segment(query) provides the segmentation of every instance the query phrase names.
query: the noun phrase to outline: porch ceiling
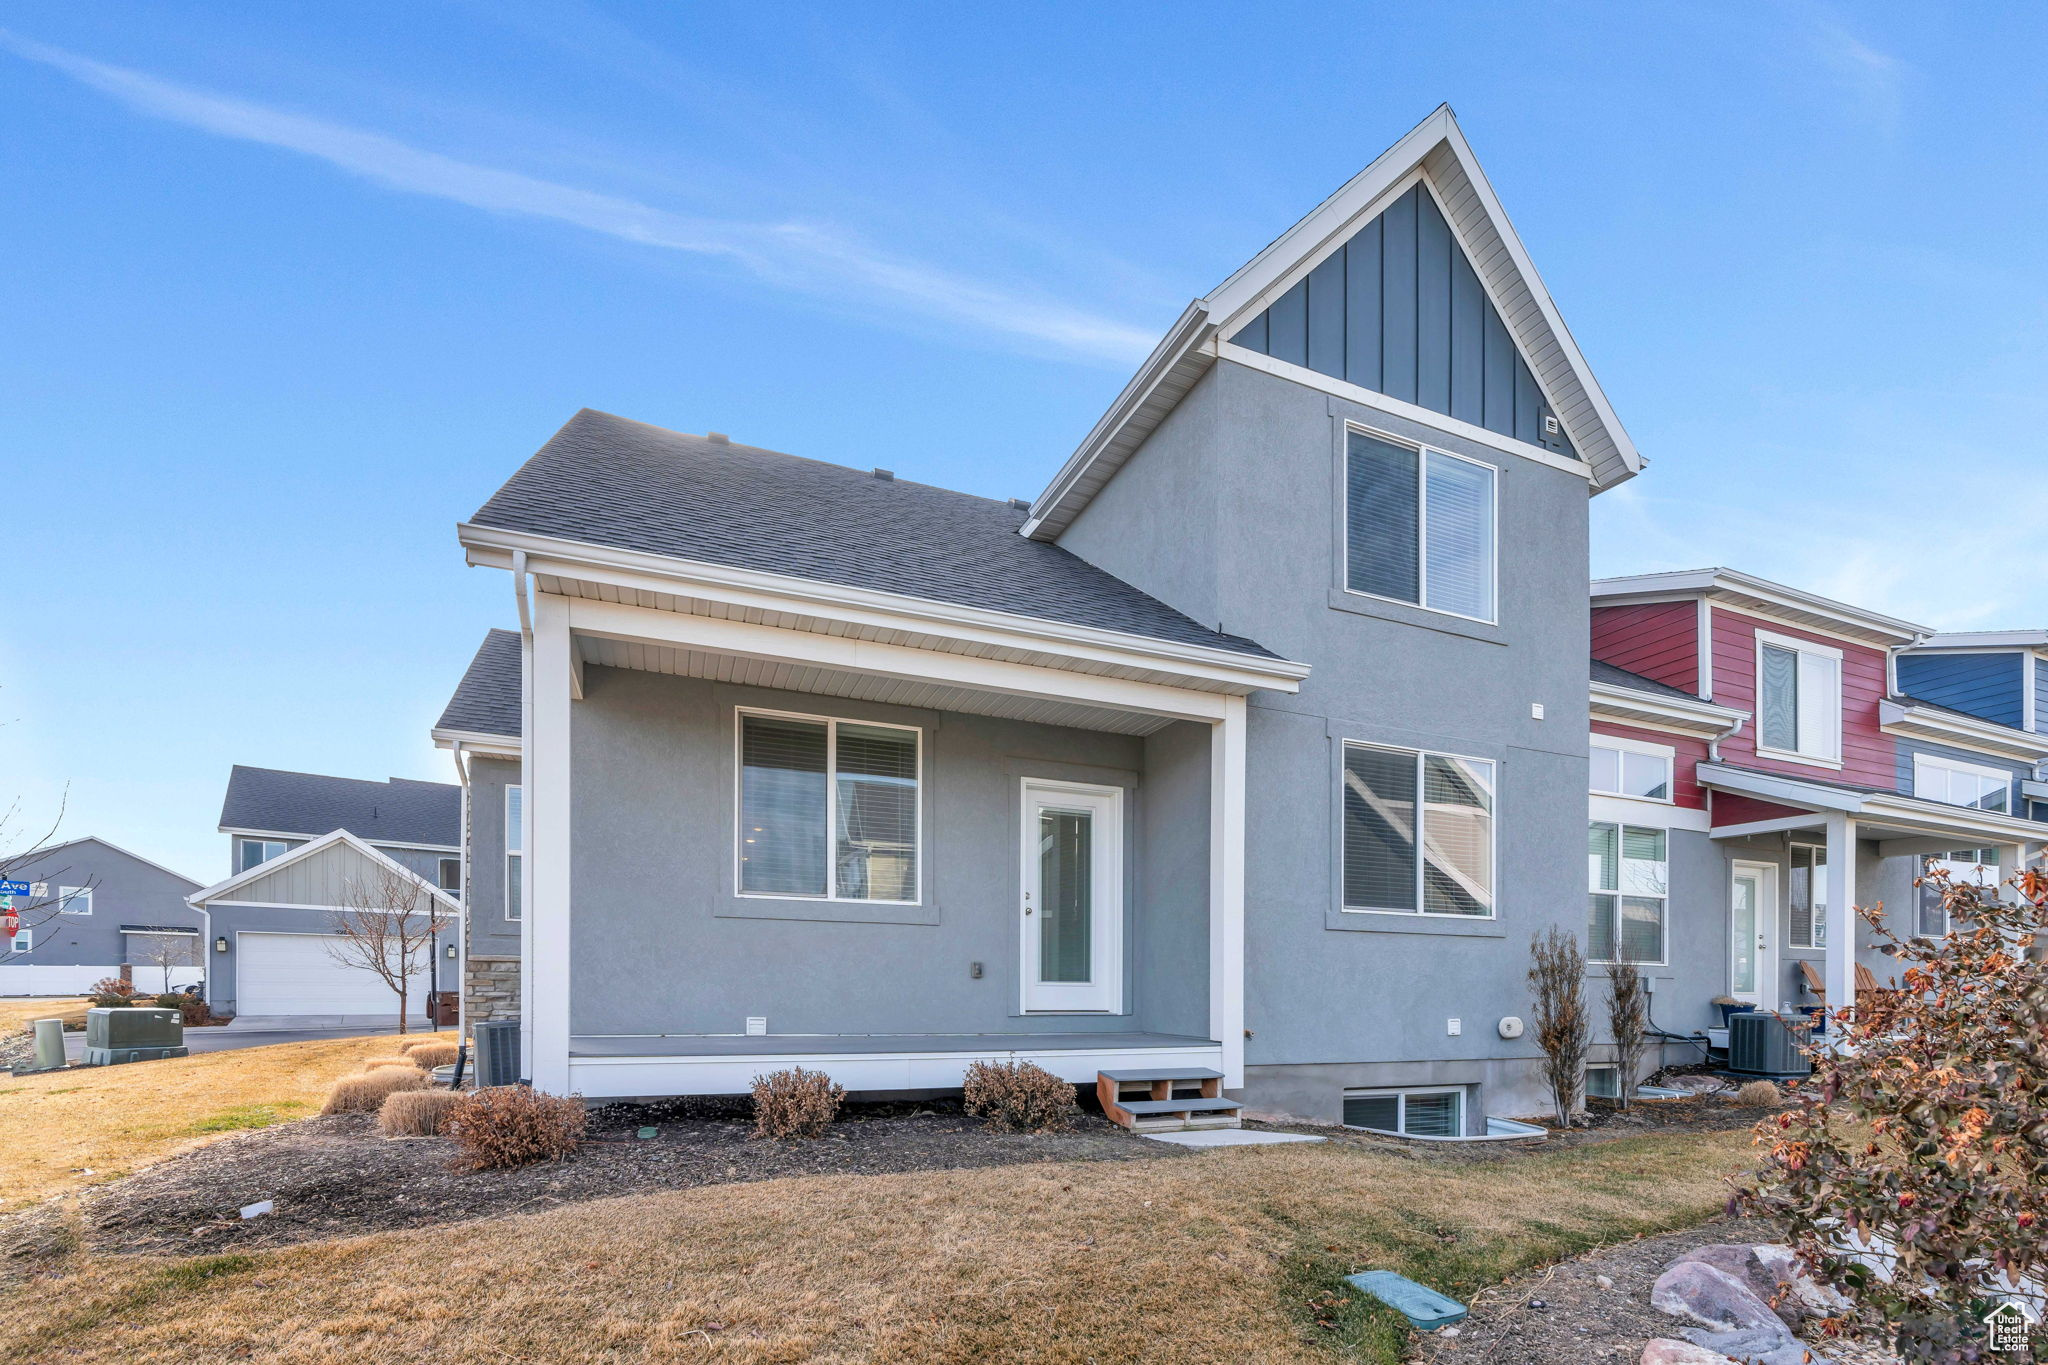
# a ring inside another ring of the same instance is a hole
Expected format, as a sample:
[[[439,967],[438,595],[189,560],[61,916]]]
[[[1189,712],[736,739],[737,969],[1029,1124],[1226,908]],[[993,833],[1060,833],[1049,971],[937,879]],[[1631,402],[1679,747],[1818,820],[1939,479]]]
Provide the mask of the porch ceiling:
[[[1151,734],[1172,723],[1172,718],[1151,714],[812,666],[590,635],[577,635],[579,657],[590,664],[941,711],[992,716],[1052,725],[1139,736]]]

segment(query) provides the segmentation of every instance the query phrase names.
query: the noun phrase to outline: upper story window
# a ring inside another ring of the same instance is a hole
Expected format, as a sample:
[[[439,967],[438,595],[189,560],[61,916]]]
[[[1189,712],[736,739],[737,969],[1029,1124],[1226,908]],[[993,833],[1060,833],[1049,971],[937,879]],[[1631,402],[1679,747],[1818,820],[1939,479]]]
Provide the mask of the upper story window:
[[[1842,655],[1840,649],[1758,631],[1757,638],[1758,753],[1833,766],[1841,762],[1842,696]]]
[[[1490,917],[1494,912],[1493,871],[1495,766],[1491,761],[1346,742],[1342,777],[1343,829],[1342,897],[1344,910]]]
[[[33,950],[33,931],[29,929],[18,929],[11,942],[11,950],[15,953],[26,953]]]
[[[287,841],[268,839],[240,838],[236,842],[235,872],[240,873],[283,854],[288,848]]]
[[[438,860],[438,888],[459,900],[461,893],[461,862],[459,858],[451,857],[443,857]]]
[[[1609,736],[1594,736],[1590,746],[1590,790],[1594,793],[1617,795],[1662,802],[1672,802],[1674,752],[1670,747]]]
[[[740,781],[736,851],[739,894],[916,904],[919,896],[920,756],[921,732],[914,728],[782,714],[739,712]]]
[[[520,786],[508,785],[505,790],[505,917],[516,922],[522,915],[523,792]]]
[[[89,887],[76,887],[60,886],[57,899],[58,912],[66,915],[89,915],[93,913],[93,889]]]
[[[1495,468],[1479,461],[1403,443],[1372,433],[1352,429],[1348,434],[1346,469],[1346,587],[1352,591],[1489,623],[1496,617],[1496,555]]]
[[[1949,804],[2003,813],[2010,809],[2013,775],[2005,770],[1922,754],[1914,756],[1914,796]]]

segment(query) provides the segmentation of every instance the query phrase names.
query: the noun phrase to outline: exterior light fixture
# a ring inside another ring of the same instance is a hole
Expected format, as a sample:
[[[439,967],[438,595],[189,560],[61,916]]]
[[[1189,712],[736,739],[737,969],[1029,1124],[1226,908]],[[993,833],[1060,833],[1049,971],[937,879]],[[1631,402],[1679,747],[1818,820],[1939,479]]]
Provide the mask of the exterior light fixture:
[[[216,937],[215,946],[216,953],[227,953],[229,949],[228,939],[224,936]]]
[[[448,960],[452,961],[457,958],[457,947],[455,943],[451,942],[446,945],[445,954]]]

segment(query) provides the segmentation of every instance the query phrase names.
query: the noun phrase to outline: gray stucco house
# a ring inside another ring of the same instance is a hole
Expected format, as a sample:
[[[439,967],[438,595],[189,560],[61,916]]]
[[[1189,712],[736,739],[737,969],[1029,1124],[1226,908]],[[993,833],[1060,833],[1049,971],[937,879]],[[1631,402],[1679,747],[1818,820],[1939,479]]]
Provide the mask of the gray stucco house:
[[[862,1092],[954,1086],[973,1057],[1027,1057],[1079,1083],[1115,1067],[1214,1067],[1254,1111],[1452,1136],[1543,1107],[1524,984],[1531,935],[1584,923],[1588,705],[1587,505],[1642,465],[1446,107],[1182,314],[1036,501],[1004,503],[589,411],[576,415],[458,530],[468,562],[509,571],[523,678],[517,734],[457,718],[443,729],[488,738],[468,767],[474,841],[483,763],[520,761],[522,1042],[535,1086],[592,1098],[743,1091],[756,1072],[801,1061]],[[473,906],[500,851],[471,850]]]
[[[394,778],[381,782],[235,765],[231,772],[218,827],[229,840],[231,871],[226,879],[191,893],[189,903],[207,919],[208,999],[217,1012],[261,1016],[318,1016],[374,1020],[388,1015],[396,997],[373,973],[338,963],[331,949],[336,914],[351,907],[357,889],[379,883],[388,873],[401,872],[420,905],[439,904],[447,921],[432,963],[409,993],[408,1007],[416,1020],[424,1019],[428,991],[456,989],[459,978],[462,800],[458,785]]]
[[[137,989],[154,993],[200,984],[206,965],[200,944],[204,918],[185,902],[199,884],[148,859],[90,835],[50,846],[7,868],[8,879],[31,883],[31,895],[17,903],[23,926],[11,941],[0,945],[0,995],[62,995],[80,992],[102,978],[120,976],[125,964]]]
[[[463,857],[462,884],[467,888],[462,959],[462,1026],[519,1015],[522,876],[519,872],[521,821],[519,815],[522,691],[521,634],[512,630],[488,631],[432,732],[434,742],[452,754],[460,782]]]

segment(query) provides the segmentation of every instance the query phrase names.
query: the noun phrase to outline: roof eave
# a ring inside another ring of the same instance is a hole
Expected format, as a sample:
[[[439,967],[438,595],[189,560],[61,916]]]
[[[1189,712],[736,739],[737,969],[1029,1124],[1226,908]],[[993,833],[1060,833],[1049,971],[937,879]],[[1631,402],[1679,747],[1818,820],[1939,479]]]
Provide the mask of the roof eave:
[[[523,742],[519,736],[452,728],[436,727],[430,731],[430,736],[437,748],[450,749],[460,746],[464,751],[473,755],[519,757],[523,751]]]
[[[1647,724],[1655,727],[1680,729],[1712,739],[1735,733],[1748,719],[1751,713],[1706,702],[1664,696],[1619,685],[1595,681],[1590,684],[1590,702],[1594,718],[1620,724]]]
[[[1880,728],[1893,736],[1931,740],[1984,750],[2009,759],[2034,762],[2048,760],[2048,735],[2041,735],[1929,707],[1906,704],[1890,699],[1880,701]]]
[[[1747,599],[1833,619],[1838,627],[1870,637],[1870,644],[1903,644],[1915,642],[1929,633],[1925,627],[1738,571],[1720,567],[1603,578],[1592,581],[1590,596],[1595,605],[1618,605],[1702,595]],[[1742,603],[1728,602],[1738,610]]]

